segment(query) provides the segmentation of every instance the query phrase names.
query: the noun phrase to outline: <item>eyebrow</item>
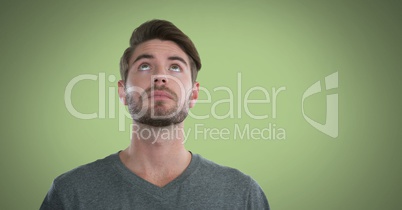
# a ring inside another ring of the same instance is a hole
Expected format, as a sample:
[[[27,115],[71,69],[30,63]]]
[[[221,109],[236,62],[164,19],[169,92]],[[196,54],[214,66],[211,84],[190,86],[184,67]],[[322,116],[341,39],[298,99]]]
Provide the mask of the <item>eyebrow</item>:
[[[142,59],[153,59],[154,57],[153,55],[147,54],[142,54],[138,56],[132,63],[133,64],[139,60]],[[187,66],[188,65],[187,63],[182,57],[178,56],[172,56],[168,57],[168,60],[176,60],[181,62]]]
[[[181,62],[187,66],[187,62],[182,58],[178,56],[172,56],[167,58],[169,59],[167,60],[177,60]]]
[[[146,58],[147,59],[152,59],[155,57],[153,55],[147,54],[142,54],[140,55],[134,60],[132,64],[133,64],[139,60],[142,59]]]

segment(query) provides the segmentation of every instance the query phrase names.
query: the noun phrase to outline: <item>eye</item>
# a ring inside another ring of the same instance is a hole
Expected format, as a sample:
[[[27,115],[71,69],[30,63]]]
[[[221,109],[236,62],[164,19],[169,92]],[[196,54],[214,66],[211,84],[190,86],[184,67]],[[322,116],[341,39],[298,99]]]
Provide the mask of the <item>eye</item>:
[[[181,67],[179,65],[173,64],[175,65],[170,66],[169,70],[176,72],[180,72],[181,71]]]
[[[142,71],[146,71],[151,69],[150,65],[145,63],[143,64],[141,64],[138,68],[138,70]]]

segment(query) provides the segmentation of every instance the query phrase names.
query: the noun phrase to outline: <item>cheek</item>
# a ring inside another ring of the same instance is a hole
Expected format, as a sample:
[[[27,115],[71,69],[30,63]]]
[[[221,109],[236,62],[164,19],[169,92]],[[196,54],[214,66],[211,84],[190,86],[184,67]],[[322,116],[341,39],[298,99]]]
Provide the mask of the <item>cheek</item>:
[[[187,99],[191,93],[191,91],[192,87],[190,83],[188,83],[181,81],[173,81],[175,82],[170,81],[168,82],[171,84],[167,85],[167,87],[175,92],[179,98],[180,99]]]
[[[183,75],[170,75],[171,80],[170,78],[169,82],[171,86],[175,86],[186,89],[187,90],[192,87],[191,76],[186,74],[181,74]]]
[[[139,87],[143,88],[148,84],[149,84],[151,79],[149,78],[136,76],[132,75],[132,76],[128,78],[127,83],[127,87]]]

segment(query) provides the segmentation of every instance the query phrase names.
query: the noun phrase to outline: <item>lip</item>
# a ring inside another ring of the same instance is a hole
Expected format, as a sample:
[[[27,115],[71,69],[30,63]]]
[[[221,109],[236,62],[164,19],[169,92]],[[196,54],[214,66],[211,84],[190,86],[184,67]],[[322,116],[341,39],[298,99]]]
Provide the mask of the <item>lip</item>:
[[[158,91],[154,91],[150,94],[150,98],[157,99],[173,99],[173,98],[169,93],[165,91],[161,91],[157,90]]]

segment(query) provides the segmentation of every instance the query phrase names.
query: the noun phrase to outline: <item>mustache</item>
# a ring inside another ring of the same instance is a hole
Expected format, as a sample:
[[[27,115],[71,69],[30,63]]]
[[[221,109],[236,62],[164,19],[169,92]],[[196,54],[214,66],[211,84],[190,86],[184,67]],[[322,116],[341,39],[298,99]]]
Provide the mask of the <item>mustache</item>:
[[[152,91],[163,91],[168,92],[176,101],[178,97],[177,94],[170,89],[165,86],[152,86],[154,87],[150,87],[145,90],[144,93],[141,94],[141,96],[146,96],[150,95]]]

